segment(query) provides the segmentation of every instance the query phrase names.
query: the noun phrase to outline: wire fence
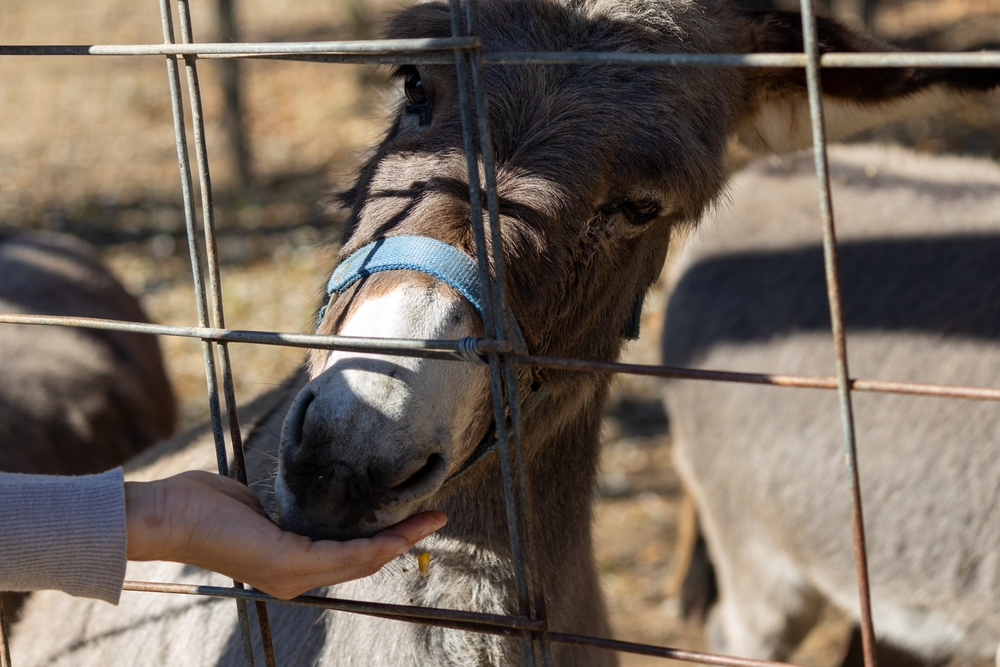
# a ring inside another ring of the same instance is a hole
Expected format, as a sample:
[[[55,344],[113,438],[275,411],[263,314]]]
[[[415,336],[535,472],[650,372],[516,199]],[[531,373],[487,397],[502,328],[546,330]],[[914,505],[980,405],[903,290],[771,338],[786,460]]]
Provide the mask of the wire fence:
[[[517,614],[510,616],[309,596],[282,602],[235,582],[231,588],[126,581],[124,590],[232,598],[236,601],[245,665],[254,665],[248,604],[255,605],[266,665],[275,666],[266,603],[303,605],[521,639],[525,665],[550,665],[552,643],[581,646],[730,667],[746,667],[784,664],[549,631],[521,438],[521,420],[516,371],[518,366],[827,389],[838,391],[850,488],[865,667],[876,667],[862,510],[851,398],[854,391],[910,394],[1000,401],[999,388],[897,382],[849,377],[836,255],[837,251],[819,75],[820,67],[1000,67],[1000,53],[819,53],[814,8],[810,0],[801,0],[804,53],[766,54],[510,53],[484,52],[479,37],[478,0],[450,0],[452,34],[451,38],[279,43],[195,43],[188,0],[176,0],[181,41],[176,40],[170,0],[159,0],[164,44],[149,45],[0,46],[0,56],[165,56],[198,318],[197,327],[176,327],[84,318],[0,315],[0,323],[72,326],[201,339],[210,412],[219,472],[247,482],[229,350],[230,343],[276,345],[469,361],[457,340],[397,340],[234,330],[225,328],[214,220],[213,199],[197,60],[215,58],[264,58],[342,63],[453,64],[457,75],[481,293],[493,296],[483,301],[486,338],[476,339],[474,352],[487,360],[515,574]],[[816,170],[819,183],[825,267],[837,368],[836,376],[822,377],[740,373],[533,356],[514,352],[508,315],[495,168],[483,68],[494,64],[549,65],[582,63],[712,67],[805,68]],[[188,91],[201,211],[198,215],[182,94],[182,66]],[[0,666],[11,667],[7,626],[0,606]],[[227,447],[218,379],[228,419],[229,442]],[[492,279],[486,268],[491,262],[496,271]],[[199,235],[207,251],[202,257]]]

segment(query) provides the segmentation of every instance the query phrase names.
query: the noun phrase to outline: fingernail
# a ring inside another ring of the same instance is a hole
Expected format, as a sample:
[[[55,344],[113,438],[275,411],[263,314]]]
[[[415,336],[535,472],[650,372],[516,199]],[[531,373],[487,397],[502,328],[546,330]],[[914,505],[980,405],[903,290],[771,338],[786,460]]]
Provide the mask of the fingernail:
[[[410,548],[411,548],[409,544],[403,546],[396,550],[395,555],[396,556],[400,556],[405,554],[409,552]]]
[[[438,530],[446,525],[447,521],[436,521],[422,531],[419,539],[423,539],[427,537]]]

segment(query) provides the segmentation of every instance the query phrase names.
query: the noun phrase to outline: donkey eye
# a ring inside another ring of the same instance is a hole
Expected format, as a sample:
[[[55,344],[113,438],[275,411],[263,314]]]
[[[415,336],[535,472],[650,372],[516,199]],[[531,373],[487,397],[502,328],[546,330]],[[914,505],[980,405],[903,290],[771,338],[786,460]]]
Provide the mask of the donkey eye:
[[[425,105],[428,100],[420,75],[414,68],[405,72],[404,87],[404,93],[409,107],[415,107]]]
[[[608,205],[600,209],[601,213],[607,215],[622,214],[629,223],[635,225],[643,225],[652,221],[660,214],[661,210],[660,204],[653,201],[645,200],[643,201],[623,201]]]
[[[626,209],[626,214],[641,222],[647,222],[657,217],[661,211],[660,205],[656,202],[648,201],[642,202],[632,202]]]

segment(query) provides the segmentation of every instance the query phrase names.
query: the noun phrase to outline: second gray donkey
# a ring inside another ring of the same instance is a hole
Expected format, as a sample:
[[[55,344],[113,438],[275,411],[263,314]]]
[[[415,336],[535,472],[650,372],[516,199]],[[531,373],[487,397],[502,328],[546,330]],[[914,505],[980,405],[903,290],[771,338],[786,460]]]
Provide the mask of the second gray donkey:
[[[141,334],[68,327],[40,326],[0,323],[0,472],[77,475],[102,472],[119,465],[173,432],[177,418],[177,405],[156,337]],[[101,318],[143,322],[149,321],[139,303],[103,265],[97,252],[85,242],[67,235],[38,231],[0,229],[0,313]],[[24,595],[4,592],[3,601],[5,613],[15,617]]]
[[[671,381],[665,391],[678,467],[694,498],[718,581],[719,600],[707,619],[711,649],[754,658],[785,659],[816,622],[825,600],[857,617],[859,606],[852,543],[851,512],[837,392],[715,382]],[[1000,168],[986,160],[924,157],[897,149],[853,147],[832,150],[831,168],[851,377],[1000,387]],[[876,637],[931,664],[955,656],[994,658],[1000,638],[1000,408],[997,402],[854,392],[854,403]],[[810,154],[757,163],[734,179],[731,203],[706,222],[680,258],[663,337],[665,364],[734,371],[833,376],[836,368],[824,278],[817,187]]]
[[[809,145],[805,82],[802,70],[555,64],[542,67],[491,64],[482,74],[496,175],[496,233],[504,258],[508,305],[531,355],[616,361],[644,294],[660,274],[671,237],[695,224],[724,191],[730,166],[746,156],[786,152]],[[303,373],[272,392],[247,431],[248,475],[281,527],[319,540],[368,536],[422,509],[441,509],[450,523],[418,548],[431,554],[434,565],[426,579],[415,573],[416,549],[376,576],[325,591],[338,597],[500,614],[522,614],[504,495],[500,457],[489,454],[493,416],[486,365],[313,349]],[[410,64],[396,69],[395,105],[383,137],[340,200],[346,210],[337,275],[329,289],[317,332],[347,336],[452,340],[487,333],[480,307],[428,267],[368,272],[368,261],[391,269],[391,252],[415,246],[475,267],[474,219],[482,207],[471,197],[466,145],[460,90],[454,65]],[[611,380],[610,375],[519,366],[516,381],[523,406],[522,456],[537,533],[537,579],[544,582],[547,630],[595,636],[611,635],[593,552],[592,522],[602,415]],[[782,12],[747,12],[724,0],[484,0],[477,8],[485,52],[788,53],[802,49],[801,16]],[[17,665],[236,665],[243,662],[232,602],[129,595],[118,609],[47,593],[34,597],[13,632],[12,651]],[[274,646],[279,665],[506,667],[528,663],[521,638],[468,632],[271,603]],[[993,90],[1000,82],[1000,70],[826,69],[822,77],[830,136],[843,136],[968,92]],[[450,37],[453,26],[448,2],[421,2],[392,15],[384,34],[390,38]],[[816,23],[823,52],[876,52],[888,48],[826,18]],[[552,643],[552,664],[561,667],[612,667],[615,654],[568,643]],[[200,571],[162,564],[133,564],[129,578],[200,584],[219,579]],[[194,439],[174,453],[189,465],[203,465],[212,448]],[[164,456],[139,473],[164,475],[180,460]]]
[[[157,338],[148,335],[80,328],[0,324],[0,471],[39,474],[78,474],[98,473],[118,466],[144,449],[174,433],[178,411]],[[102,263],[95,249],[68,235],[36,231],[0,230],[0,313],[117,319],[136,322],[149,321],[140,305]]]

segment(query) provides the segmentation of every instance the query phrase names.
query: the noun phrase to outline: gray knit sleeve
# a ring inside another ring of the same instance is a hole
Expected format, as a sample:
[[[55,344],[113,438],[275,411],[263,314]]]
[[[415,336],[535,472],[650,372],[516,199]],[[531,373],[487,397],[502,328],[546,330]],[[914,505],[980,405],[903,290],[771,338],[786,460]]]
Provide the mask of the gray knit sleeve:
[[[22,591],[57,589],[75,596],[94,598],[117,604],[125,574],[127,544],[123,471],[119,468],[97,475],[71,477],[0,473],[0,590]]]

